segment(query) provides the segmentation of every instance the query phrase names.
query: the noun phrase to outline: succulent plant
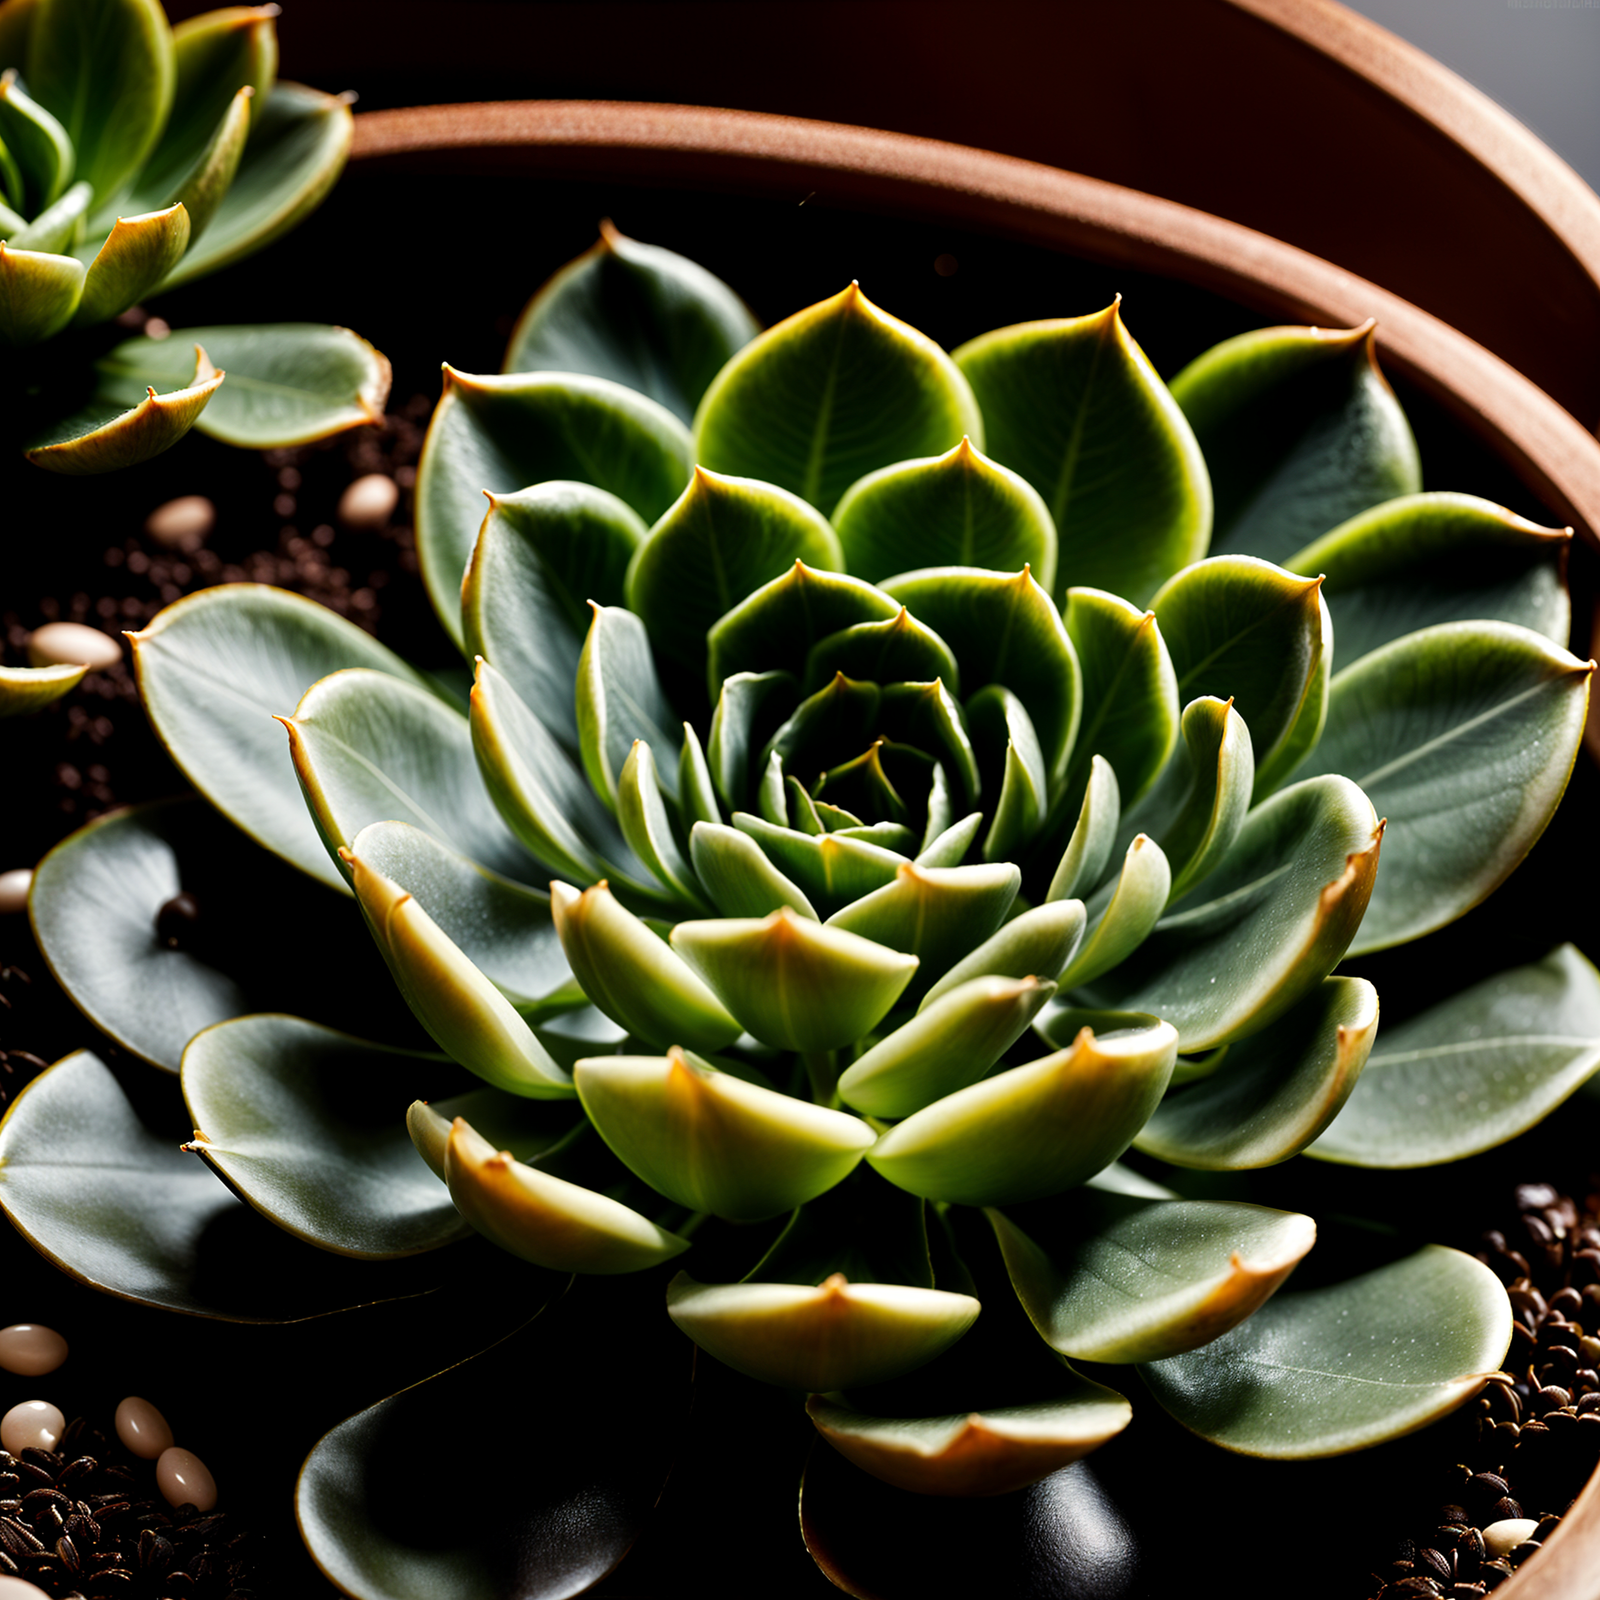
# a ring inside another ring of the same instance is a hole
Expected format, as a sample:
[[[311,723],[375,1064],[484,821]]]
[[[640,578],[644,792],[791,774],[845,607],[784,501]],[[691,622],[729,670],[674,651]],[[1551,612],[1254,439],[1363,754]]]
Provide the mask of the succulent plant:
[[[194,426],[230,443],[254,447],[301,442],[376,419],[388,392],[389,364],[364,340],[344,329],[306,324],[192,328],[151,337],[107,337],[116,320],[137,303],[243,258],[297,225],[326,195],[344,166],[353,127],[346,99],[277,80],[276,5],[226,7],[170,27],[158,0],[4,0],[0,12],[0,327],[8,430],[28,442],[28,459],[58,473],[114,471],[163,451]]]
[[[470,1232],[550,1274],[635,1275],[703,1352],[807,1401],[827,1443],[888,1483],[935,1495],[992,1495],[1040,1480],[1120,1432],[1133,1411],[1106,1368],[1134,1364],[1161,1407],[1229,1450],[1286,1459],[1342,1452],[1419,1427],[1471,1395],[1506,1352],[1511,1315],[1495,1276],[1459,1252],[1326,1228],[1322,1252],[1310,1216],[1233,1199],[1232,1180],[1299,1155],[1370,1168],[1449,1162],[1514,1136],[1565,1100],[1600,1063],[1600,977],[1568,946],[1383,1028],[1375,988],[1340,962],[1427,936],[1489,895],[1534,844],[1558,803],[1579,744],[1592,665],[1568,654],[1563,533],[1465,495],[1421,492],[1416,443],[1375,361],[1373,329],[1264,328],[1211,349],[1165,386],[1112,307],[994,331],[949,353],[849,288],[762,333],[730,290],[691,262],[609,231],[529,304],[500,375],[446,374],[417,481],[418,550],[441,620],[474,665],[469,696],[294,595],[241,585],[181,599],[134,639],[141,689],[155,728],[198,791],[281,862],[353,899],[424,1038],[373,1019],[347,914],[185,803],[112,815],[67,840],[38,869],[31,908],[43,950],[84,1011],[130,1051],[182,1074],[191,1155],[150,1134],[93,1055],[57,1063],[0,1123],[0,1205],[44,1251],[103,1288],[184,1310],[269,1319],[375,1299],[442,1267]],[[399,1395],[328,1434],[307,1462],[299,1509],[312,1552],[352,1594],[425,1594],[433,1567],[376,1502],[385,1441],[417,1399]],[[270,892],[302,931],[292,956],[152,938],[156,909],[211,878],[235,901]],[[322,1247],[320,1275],[259,1254],[250,1284],[217,1285],[202,1242],[232,1201],[207,1168],[283,1233]]]

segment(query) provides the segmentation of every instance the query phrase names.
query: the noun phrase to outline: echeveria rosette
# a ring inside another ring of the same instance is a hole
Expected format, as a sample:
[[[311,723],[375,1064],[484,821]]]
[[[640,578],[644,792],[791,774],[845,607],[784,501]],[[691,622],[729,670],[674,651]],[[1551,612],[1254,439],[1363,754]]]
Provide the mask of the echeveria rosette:
[[[302,442],[381,417],[390,375],[385,358],[348,329],[296,324],[183,329],[157,338],[112,340],[103,330],[129,307],[255,252],[291,228],[322,201],[343,168],[353,130],[348,100],[277,80],[276,6],[235,6],[197,16],[171,28],[157,0],[5,0],[0,7],[0,349],[6,355],[9,422],[29,440],[28,458],[53,471],[78,475],[118,469],[165,450],[193,425],[230,443],[258,447]]]
[[[170,820],[136,813],[70,839],[40,869],[33,910],[46,951],[100,1027],[181,1076],[198,1154],[277,1227],[350,1258],[449,1257],[461,1221],[538,1267],[644,1279],[701,1348],[757,1378],[803,1391],[828,1442],[887,1481],[933,1494],[994,1494],[1040,1478],[1119,1432],[1130,1404],[1068,1362],[1138,1364],[1162,1405],[1226,1447],[1285,1458],[1341,1451],[1417,1427],[1466,1396],[1505,1353],[1510,1317],[1493,1276],[1453,1251],[1365,1256],[1277,1292],[1317,1236],[1311,1218],[1238,1201],[1179,1199],[1182,1168],[1241,1173],[1310,1153],[1358,1166],[1403,1162],[1389,1108],[1419,1090],[1447,1103],[1417,1159],[1443,1162],[1518,1133],[1573,1091],[1600,1059],[1600,981],[1570,949],[1412,1019],[1388,1049],[1372,984],[1336,971],[1346,952],[1414,940],[1487,895],[1535,841],[1559,799],[1584,720],[1589,666],[1567,654],[1559,536],[1470,497],[1418,493],[1415,446],[1372,357],[1371,334],[1268,329],[1208,352],[1167,390],[1111,309],[996,331],[949,355],[850,288],[760,335],[730,291],[689,262],[608,232],[529,306],[501,376],[448,375],[418,477],[418,540],[429,589],[476,671],[466,707],[342,621],[295,597],[243,586],[181,600],[134,641],[152,721],[193,784],[275,854],[357,900],[382,959],[434,1047],[484,1082],[466,1093],[425,1040],[378,1044],[335,1032],[336,1017],[260,1015],[241,992],[181,977],[182,1015],[156,983],[106,983],[104,959],[190,870]],[[58,1065],[0,1127],[6,1206],[23,1230],[66,1259],[54,1167],[27,1165],[34,1106],[55,1117],[82,1060]],[[385,1588],[387,1538],[318,1509],[351,1469],[343,1430],[309,1459],[302,1522],[324,1564]],[[353,1117],[349,1083],[437,1072],[444,1099],[382,1122]],[[194,1309],[190,1280],[145,1263],[141,1297]],[[118,917],[91,927],[89,886],[117,887]],[[695,1274],[749,1239],[735,1274]],[[1332,1337],[1355,1314],[1367,1341]],[[1474,1094],[1438,1093],[1462,1069]]]

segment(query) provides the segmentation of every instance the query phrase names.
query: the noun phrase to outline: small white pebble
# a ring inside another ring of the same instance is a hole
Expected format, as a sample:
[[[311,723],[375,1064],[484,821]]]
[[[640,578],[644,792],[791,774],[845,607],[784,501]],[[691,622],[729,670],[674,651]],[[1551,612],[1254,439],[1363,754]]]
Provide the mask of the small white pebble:
[[[392,478],[380,473],[373,473],[354,480],[341,495],[337,509],[338,519],[348,527],[378,529],[386,525],[398,502],[400,490]]]
[[[1505,1556],[1509,1551],[1532,1537],[1537,1530],[1538,1522],[1524,1518],[1513,1518],[1495,1522],[1482,1530],[1483,1539],[1488,1557],[1494,1559]]]
[[[71,622],[53,622],[33,630],[27,646],[30,663],[35,667],[63,664],[70,665],[86,664],[91,671],[107,670],[123,659],[120,641],[95,628]]]
[[[0,1420],[0,1447],[14,1455],[29,1447],[53,1451],[65,1428],[65,1418],[59,1409],[45,1401],[33,1400],[14,1405]]]
[[[216,1485],[209,1471],[199,1459],[189,1451],[173,1446],[163,1451],[157,1461],[156,1472],[158,1486],[165,1499],[174,1506],[192,1504],[202,1513],[213,1509],[217,1499]]]
[[[141,1459],[154,1460],[173,1447],[173,1433],[163,1414],[151,1403],[139,1397],[131,1396],[120,1401],[115,1414],[115,1428],[119,1439],[130,1452]]]
[[[0,873],[0,914],[14,914],[25,911],[33,874],[32,869],[20,868]]]
[[[185,495],[164,503],[149,514],[144,525],[144,531],[154,542],[166,549],[193,550],[199,547],[214,528],[216,520],[215,507],[209,499],[200,495]]]
[[[44,1591],[23,1579],[6,1575],[0,1575],[0,1600],[50,1600]]]
[[[22,1323],[0,1328],[0,1367],[12,1373],[25,1376],[43,1375],[58,1369],[67,1358],[68,1348],[66,1340],[54,1330],[40,1325]]]

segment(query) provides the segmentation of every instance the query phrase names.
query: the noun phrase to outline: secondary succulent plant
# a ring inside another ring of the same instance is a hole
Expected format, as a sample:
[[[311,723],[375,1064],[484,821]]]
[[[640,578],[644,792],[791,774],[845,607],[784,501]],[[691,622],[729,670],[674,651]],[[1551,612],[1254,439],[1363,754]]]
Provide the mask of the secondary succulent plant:
[[[344,165],[353,128],[347,100],[276,79],[275,5],[227,7],[170,27],[158,0],[5,0],[0,6],[0,334],[8,431],[27,441],[29,459],[57,473],[113,471],[165,450],[194,425],[230,443],[252,446],[295,443],[370,421],[381,414],[390,376],[385,358],[348,330],[305,324],[192,328],[155,338],[108,339],[106,327],[135,304],[238,260],[289,231],[325,198]]]
[[[1464,495],[1422,494],[1412,433],[1374,361],[1372,329],[1270,328],[1224,343],[1163,385],[1118,311],[999,329],[948,354],[850,288],[766,331],[700,267],[610,233],[530,303],[500,375],[447,374],[416,485],[419,552],[442,621],[476,665],[468,702],[315,605],[255,586],[208,590],[172,605],[134,644],[154,726],[200,793],[278,856],[355,899],[396,985],[439,1052],[483,1081],[463,1093],[440,1058],[336,1031],[321,995],[277,1014],[250,992],[264,977],[220,946],[164,949],[150,935],[155,909],[212,869],[239,895],[236,840],[195,835],[188,811],[153,807],[93,823],[41,864],[32,915],[55,972],[102,1029],[182,1077],[195,1154],[277,1227],[347,1259],[444,1258],[468,1230],[554,1273],[641,1274],[700,1348],[754,1377],[800,1391],[828,1443],[889,1483],[940,1495],[994,1494],[1038,1480],[1126,1427],[1129,1401],[1066,1363],[1135,1364],[1163,1407],[1228,1449],[1286,1458],[1340,1452],[1415,1428],[1470,1395],[1505,1353],[1511,1318],[1496,1279],[1468,1257],[1432,1246],[1393,1257],[1371,1238],[1313,1286],[1278,1289],[1317,1238],[1310,1217],[1225,1198],[1179,1199],[1183,1172],[1240,1173],[1309,1155],[1370,1167],[1448,1161],[1513,1136],[1570,1095],[1600,1061],[1600,979],[1570,947],[1378,1032],[1377,992],[1340,960],[1421,938],[1482,900],[1529,850],[1557,805],[1578,746],[1592,665],[1568,654],[1561,534]],[[90,1055],[47,1072],[0,1125],[1,1204],[39,1246],[101,1286],[181,1309],[270,1317],[376,1297],[371,1266],[296,1282],[293,1307],[208,1284],[199,1243],[230,1201],[201,1165],[148,1135]],[[402,1396],[327,1436],[301,1480],[301,1521],[318,1560],[354,1593],[424,1593],[430,1562],[350,1487],[373,1476]],[[297,982],[353,964],[327,906],[305,918]],[[371,1108],[431,1076],[445,1097],[383,1120]]]

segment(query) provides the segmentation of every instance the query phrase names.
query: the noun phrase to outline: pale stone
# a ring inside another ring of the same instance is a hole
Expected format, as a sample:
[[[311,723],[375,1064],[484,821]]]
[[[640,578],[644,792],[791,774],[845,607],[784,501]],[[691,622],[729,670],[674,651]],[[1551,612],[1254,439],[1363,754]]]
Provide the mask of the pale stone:
[[[193,550],[199,547],[214,528],[216,517],[215,507],[209,499],[200,495],[185,495],[167,502],[153,510],[145,521],[144,532],[157,544],[168,549]]]
[[[337,514],[341,522],[350,527],[376,529],[387,524],[398,503],[399,489],[392,478],[376,472],[356,479],[345,489],[338,503]]]
[[[65,1418],[59,1409],[45,1401],[33,1400],[14,1405],[0,1420],[0,1447],[15,1456],[28,1447],[53,1451],[65,1428]]]
[[[120,1401],[115,1414],[115,1427],[119,1439],[130,1452],[141,1459],[155,1460],[174,1445],[173,1434],[164,1416],[152,1403],[139,1397],[129,1396]]]
[[[1533,1537],[1539,1525],[1536,1521],[1524,1518],[1512,1518],[1496,1522],[1481,1530],[1488,1559],[1496,1559],[1504,1556],[1517,1546]]]
[[[0,1600],[50,1600],[44,1591],[23,1579],[7,1575],[0,1575]]]
[[[93,627],[72,622],[52,622],[34,630],[28,641],[28,654],[31,665],[37,667],[84,664],[92,671],[106,670],[122,660],[122,647],[118,640]]]
[[[0,914],[13,914],[25,911],[33,875],[32,869],[20,868],[0,873]]]
[[[25,1377],[43,1375],[55,1370],[66,1360],[68,1349],[65,1339],[53,1329],[39,1325],[22,1323],[0,1328],[0,1368]]]
[[[173,1446],[163,1451],[156,1463],[157,1484],[164,1498],[175,1507],[188,1503],[203,1513],[213,1509],[217,1499],[216,1485],[208,1469],[192,1452]]]

